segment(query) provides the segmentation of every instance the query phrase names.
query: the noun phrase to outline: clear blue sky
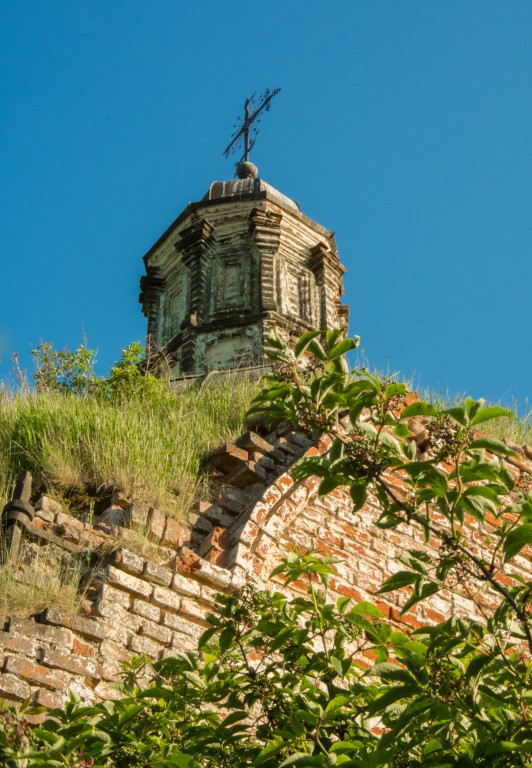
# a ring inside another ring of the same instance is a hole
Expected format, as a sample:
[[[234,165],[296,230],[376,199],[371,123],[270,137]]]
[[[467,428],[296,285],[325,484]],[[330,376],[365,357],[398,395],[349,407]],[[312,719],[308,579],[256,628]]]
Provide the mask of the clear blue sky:
[[[221,156],[244,98],[256,89],[283,87],[264,120],[253,157],[266,181],[299,202],[304,212],[335,232],[342,260],[347,267],[345,300],[351,305],[351,332],[359,334],[372,365],[413,374],[425,385],[506,401],[532,397],[531,287],[532,218],[532,2],[471,0],[449,3],[407,0],[357,1],[271,0],[267,3],[161,0],[3,0],[1,7],[1,190],[2,298],[0,306],[1,376],[10,372],[9,354],[15,349],[29,365],[29,351],[41,338],[61,347],[78,345],[85,331],[90,346],[98,349],[99,371],[106,371],[127,343],[144,337],[145,323],[137,299],[143,254],[189,201],[200,199],[214,179],[232,178],[233,166]]]

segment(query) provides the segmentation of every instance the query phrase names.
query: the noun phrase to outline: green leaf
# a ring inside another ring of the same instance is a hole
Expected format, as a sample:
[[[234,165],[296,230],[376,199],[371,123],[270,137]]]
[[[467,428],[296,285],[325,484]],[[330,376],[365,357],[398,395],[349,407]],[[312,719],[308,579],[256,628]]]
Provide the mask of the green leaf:
[[[484,757],[511,752],[523,752],[527,754],[532,754],[532,741],[530,741],[519,743],[512,741],[506,741],[503,740],[494,742],[481,744],[478,749],[478,755]]]
[[[329,467],[330,463],[327,457],[307,457],[299,460],[291,469],[291,473],[295,479],[300,480],[308,477],[314,475],[321,477],[326,477],[329,473]]]
[[[309,346],[310,342],[317,337],[321,335],[321,331],[309,331],[302,334],[297,341],[294,348],[294,352],[297,359],[306,351]]]
[[[333,475],[326,477],[321,481],[318,492],[319,496],[321,497],[325,496],[340,485],[344,485],[347,483],[347,479],[341,475]]]
[[[343,457],[344,451],[344,442],[339,438],[335,438],[335,439],[329,452],[329,459],[333,462],[338,460]]]
[[[485,449],[497,454],[512,456],[516,456],[515,451],[512,450],[501,441],[491,437],[484,437],[473,440],[468,446],[468,450],[479,448]]]
[[[485,421],[503,417],[515,419],[515,415],[510,411],[499,406],[490,406],[479,410],[471,419],[471,425],[474,426]]]
[[[324,715],[342,708],[350,702],[350,697],[343,695],[338,695],[329,701],[325,709]]]
[[[272,757],[277,754],[286,747],[286,743],[283,739],[276,737],[273,741],[265,746],[254,761],[252,766],[259,766],[268,761],[270,757]]]
[[[354,511],[360,510],[364,505],[366,501],[368,491],[366,483],[358,483],[351,485],[350,494],[354,507]]]
[[[311,339],[307,347],[309,352],[313,352],[311,353],[320,360],[327,361],[327,356],[325,353],[325,351],[317,339]]]
[[[379,594],[396,590],[413,583],[419,578],[419,574],[411,571],[402,571],[397,573],[396,573],[386,579],[381,585],[378,591]]]
[[[397,422],[394,427],[394,432],[398,437],[403,438],[409,437],[410,433],[407,425],[400,422]]]
[[[527,545],[532,543],[532,523],[526,523],[510,531],[507,535],[503,545],[504,555],[505,563],[517,554]]]
[[[325,335],[326,343],[329,350],[332,350],[335,345],[339,339],[343,336],[347,329],[345,328],[337,328],[326,332]]]
[[[198,642],[198,649],[200,650],[204,649],[212,637],[217,631],[219,627],[212,627],[204,631],[200,638]]]
[[[353,606],[350,613],[355,614],[360,614],[377,618],[383,618],[383,613],[372,603],[368,601],[360,601]]]
[[[226,627],[220,635],[219,642],[220,649],[223,654],[230,648],[233,643],[235,637],[235,633],[231,627]]]
[[[414,461],[416,457],[417,453],[417,446],[414,439],[407,442],[406,441],[402,443],[403,455],[404,453],[405,457],[412,461]]]
[[[454,407],[449,409],[444,410],[442,413],[446,414],[452,417],[456,421],[463,426],[468,426],[469,422],[468,417],[464,408],[458,407]]]
[[[343,677],[343,670],[342,663],[341,659],[340,659],[333,655],[331,655],[330,658],[330,662],[335,671],[338,675],[338,676]]]
[[[286,348],[284,343],[276,334],[272,334],[267,336],[265,345],[268,347],[272,347],[280,350],[284,350]]]
[[[369,710],[376,714],[382,711],[395,702],[404,698],[407,698],[420,692],[419,686],[413,683],[400,686],[394,686],[375,701]]]
[[[388,399],[393,396],[406,394],[406,385],[401,383],[396,382],[392,382],[386,387],[384,395],[386,399]]]
[[[401,456],[401,448],[399,443],[392,435],[387,432],[382,431],[379,436],[379,442],[385,446],[390,449],[390,453],[395,456]]]
[[[312,756],[306,753],[296,753],[288,758],[280,764],[279,768],[284,768],[288,766],[322,766],[322,762],[320,758]]]
[[[329,355],[329,359],[334,359],[342,355],[344,355],[348,352],[357,348],[359,344],[360,338],[355,336],[354,338],[348,338],[344,339],[339,342],[330,350]]]
[[[403,615],[409,611],[414,605],[439,591],[439,585],[434,582],[427,582],[420,580],[416,585],[413,593],[409,599],[406,602],[401,610],[401,615]]]
[[[250,715],[244,710],[238,710],[229,714],[223,721],[223,726],[227,727],[241,721],[246,719]]]
[[[427,416],[438,417],[438,410],[431,404],[419,401],[406,406],[401,413],[401,419],[417,416]]]

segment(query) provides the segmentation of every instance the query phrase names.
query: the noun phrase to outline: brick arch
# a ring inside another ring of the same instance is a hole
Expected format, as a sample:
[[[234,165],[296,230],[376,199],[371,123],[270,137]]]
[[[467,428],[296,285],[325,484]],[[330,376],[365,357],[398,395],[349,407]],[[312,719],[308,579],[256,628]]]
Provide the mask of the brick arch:
[[[362,510],[354,514],[350,497],[346,489],[337,488],[322,499],[318,495],[319,478],[311,477],[303,481],[295,481],[289,468],[263,495],[231,531],[231,547],[228,553],[227,568],[232,572],[231,589],[250,582],[259,588],[271,588],[270,572],[292,548],[301,551],[315,550],[322,554],[338,557],[340,562],[333,564],[337,575],[330,580],[330,599],[346,596],[356,601],[368,600],[374,602],[385,616],[404,628],[419,628],[423,624],[444,621],[450,614],[469,616],[478,614],[473,603],[463,594],[446,589],[419,604],[405,615],[400,617],[400,611],[409,595],[408,588],[378,596],[379,586],[387,576],[404,568],[397,558],[409,548],[425,549],[436,562],[438,555],[438,542],[424,542],[422,532],[414,526],[404,523],[394,530],[380,530],[375,524],[381,512],[378,500],[370,494]],[[322,455],[330,445],[330,439],[322,437],[305,452],[305,456]],[[307,584],[294,582],[289,589],[293,593],[306,591]]]

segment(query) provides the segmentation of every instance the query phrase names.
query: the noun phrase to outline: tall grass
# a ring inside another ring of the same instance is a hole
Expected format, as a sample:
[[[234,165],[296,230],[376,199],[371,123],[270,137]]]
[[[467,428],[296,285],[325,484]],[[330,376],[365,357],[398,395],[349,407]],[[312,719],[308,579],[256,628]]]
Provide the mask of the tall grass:
[[[202,456],[220,444],[236,436],[244,429],[246,412],[259,384],[242,376],[179,392],[167,390],[154,398],[110,400],[89,396],[79,396],[57,393],[34,393],[5,396],[0,401],[0,492],[3,504],[10,495],[14,478],[22,468],[32,472],[35,487],[56,495],[68,496],[75,489],[96,494],[115,489],[159,506],[167,512],[179,515],[188,508],[200,481]]]

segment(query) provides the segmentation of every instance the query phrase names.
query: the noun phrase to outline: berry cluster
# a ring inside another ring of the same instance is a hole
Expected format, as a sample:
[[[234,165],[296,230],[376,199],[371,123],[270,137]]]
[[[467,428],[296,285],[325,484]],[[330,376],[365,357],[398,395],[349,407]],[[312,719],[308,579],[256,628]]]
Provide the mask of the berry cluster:
[[[382,443],[378,443],[366,436],[362,437],[356,437],[345,447],[346,459],[350,472],[356,477],[373,480],[379,477],[389,465],[388,451]]]
[[[432,421],[427,427],[430,437],[430,446],[431,452],[436,460],[441,461],[446,461],[456,457],[469,443],[469,432],[463,432],[450,417],[446,415],[442,415]]]
[[[459,669],[452,664],[450,660],[433,651],[429,651],[426,658],[427,668],[430,678],[429,685],[434,695],[447,704],[452,704],[456,701],[461,699],[468,693],[468,688],[467,681]]]
[[[237,600],[236,605],[232,612],[232,617],[235,623],[242,624],[250,628],[255,626],[260,613],[265,609],[267,601],[267,595],[257,590],[250,584],[245,584],[233,593]]]

